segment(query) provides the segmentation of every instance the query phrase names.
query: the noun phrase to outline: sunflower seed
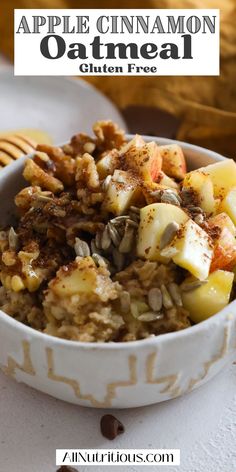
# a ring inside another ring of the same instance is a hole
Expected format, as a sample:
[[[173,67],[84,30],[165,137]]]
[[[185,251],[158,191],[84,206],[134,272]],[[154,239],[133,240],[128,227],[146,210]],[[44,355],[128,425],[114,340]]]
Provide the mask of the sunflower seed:
[[[140,219],[140,208],[134,207],[136,206],[131,206],[129,210],[129,214],[133,221],[137,223],[139,223]]]
[[[199,213],[194,219],[195,223],[197,223],[199,225],[203,223],[204,222],[204,218],[203,214]]]
[[[134,233],[134,228],[128,225],[126,225],[126,227],[124,235],[120,243],[119,248],[119,252],[125,254],[125,253],[129,253],[131,250],[133,245]]]
[[[9,231],[8,238],[9,244],[9,248],[12,250],[17,250],[19,246],[19,238],[15,231],[13,227],[11,227]]]
[[[117,271],[121,271],[123,269],[125,261],[125,257],[124,254],[120,253],[117,248],[114,248],[113,252],[112,253],[114,263],[117,269]]]
[[[128,218],[126,221],[126,224],[130,224],[128,225],[135,227],[133,228],[137,228],[139,226],[138,222],[137,222],[132,219]]]
[[[157,321],[156,320],[164,318],[162,313],[158,313],[150,311],[142,314],[136,318],[140,321],[145,322]]]
[[[129,220],[129,216],[127,215],[121,215],[119,216],[114,218],[110,220],[110,223],[115,224],[113,225],[119,224],[126,221],[128,218]]]
[[[109,265],[109,261],[105,258],[99,254],[98,253],[94,253],[93,252],[92,257],[97,266],[102,267],[108,267]]]
[[[122,313],[128,313],[130,309],[130,296],[129,292],[125,291],[124,290],[121,294],[120,298],[121,310]]]
[[[189,206],[188,204],[187,209],[192,213],[202,214],[203,212],[202,208],[198,206],[190,205]]]
[[[168,192],[167,190],[165,191],[164,191],[161,197],[161,202],[166,203],[174,204],[175,205],[180,206],[181,203],[179,197],[173,192]]]
[[[100,231],[96,233],[95,240],[96,247],[99,249],[101,249],[101,244],[102,234]]]
[[[173,307],[173,303],[170,295],[165,285],[163,283],[161,286],[161,290],[162,294],[163,304],[166,309],[169,309]]]
[[[168,289],[172,298],[174,302],[177,306],[181,307],[183,306],[181,294],[179,287],[176,283],[172,282],[168,285]]]
[[[148,293],[148,303],[151,309],[155,312],[157,312],[161,310],[162,306],[162,294],[160,289],[158,288],[151,288]]]
[[[111,240],[109,232],[108,227],[106,226],[102,234],[101,241],[101,247],[103,250],[107,250],[111,245]]]
[[[111,175],[108,175],[104,180],[102,184],[102,190],[106,191],[108,187],[112,177]]]
[[[207,283],[207,280],[202,281],[198,280],[195,281],[186,283],[185,282],[181,285],[181,289],[184,293],[185,292],[189,291],[194,290],[200,287],[204,284]]]
[[[163,194],[165,194],[174,195],[181,204],[182,201],[181,196],[175,191],[173,189],[169,188],[167,190],[166,188],[163,192]]]
[[[139,216],[140,212],[140,208],[133,206],[131,206],[130,209],[131,212],[134,213],[138,214]]]
[[[136,223],[138,227],[140,220],[140,215],[134,213],[130,213],[130,218],[132,219],[133,223]]]
[[[119,234],[121,239],[123,238],[125,229],[125,224],[123,223],[119,224],[121,225],[116,225],[116,228]]]
[[[109,222],[107,226],[109,235],[115,247],[119,246],[121,239],[119,233],[114,225],[110,222]]]
[[[90,249],[87,243],[79,238],[77,236],[75,239],[74,249],[76,253],[77,256],[86,257],[90,256]]]
[[[137,319],[140,315],[137,304],[133,302],[132,302],[130,306],[131,313],[133,317]]]
[[[167,225],[163,233],[162,234],[159,245],[160,250],[161,250],[171,242],[179,229],[180,226],[179,225],[177,222],[173,221]]]
[[[92,255],[96,253],[97,254],[98,249],[95,242],[95,239],[92,239],[90,244],[91,250]]]

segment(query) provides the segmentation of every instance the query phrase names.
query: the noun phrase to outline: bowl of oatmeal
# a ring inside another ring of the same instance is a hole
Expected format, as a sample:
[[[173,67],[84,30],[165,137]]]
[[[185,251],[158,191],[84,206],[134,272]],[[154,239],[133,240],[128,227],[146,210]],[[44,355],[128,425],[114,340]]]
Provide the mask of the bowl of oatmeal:
[[[1,328],[0,363],[4,372],[29,385],[63,400],[87,406],[117,408],[141,406],[169,399],[190,391],[208,380],[223,367],[236,345],[234,306],[234,272],[236,264],[236,163],[213,152],[187,144],[161,138],[128,136],[109,120],[95,123],[92,137],[80,132],[67,144],[60,147],[40,144],[34,153],[3,170],[0,177],[1,207],[0,262],[0,324]]]

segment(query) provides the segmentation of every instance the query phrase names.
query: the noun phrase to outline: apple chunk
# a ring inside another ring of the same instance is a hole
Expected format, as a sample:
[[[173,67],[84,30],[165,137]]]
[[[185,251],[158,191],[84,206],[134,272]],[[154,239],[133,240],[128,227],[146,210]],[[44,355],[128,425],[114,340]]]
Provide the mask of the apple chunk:
[[[127,167],[135,172],[145,182],[151,182],[157,179],[162,166],[162,160],[159,148],[155,142],[150,142],[140,147],[134,146],[130,146],[127,150],[124,155],[125,163]]]
[[[221,213],[213,217],[208,220],[208,225],[211,231],[215,233],[214,242],[214,252],[210,270],[212,272],[218,269],[230,269],[235,265],[236,261],[236,241],[235,239],[236,229],[232,221],[229,216],[225,213]]]
[[[131,147],[140,148],[145,145],[145,141],[143,139],[140,135],[135,135],[133,139],[123,145],[120,150],[114,149],[104,152],[96,164],[97,170],[101,179],[104,179],[108,175],[112,175],[117,167],[118,169],[120,165],[121,158]]]
[[[160,185],[165,187],[168,188],[172,188],[178,190],[179,190],[179,184],[173,179],[169,177],[162,171],[160,171],[159,174],[157,181]]]
[[[214,193],[215,197],[223,198],[231,188],[236,186],[236,163],[231,159],[226,159],[226,160],[219,162],[203,167],[197,170],[204,172],[205,175],[209,175],[212,181],[214,189]]]
[[[182,150],[180,146],[176,144],[172,144],[168,145],[164,145],[159,147],[162,159],[162,170],[170,177],[175,178],[179,180],[183,179],[186,173],[186,163],[184,155]]]
[[[55,279],[50,282],[49,286],[54,293],[58,296],[72,296],[76,294],[85,293],[89,293],[94,290],[95,290],[97,282],[97,272],[95,263],[91,257],[85,258],[72,263],[66,271],[64,267],[60,268],[56,275]]]
[[[214,190],[212,181],[210,177],[203,172],[199,170],[195,170],[186,174],[183,183],[183,189],[187,189],[193,191],[198,201],[198,204],[203,210],[207,215],[213,214],[215,211],[216,203],[214,197]]]
[[[124,155],[130,148],[135,148],[133,147],[139,148],[143,147],[145,144],[145,142],[141,135],[136,134],[129,142],[124,144],[119,151],[120,155]]]
[[[197,279],[190,277],[183,282],[182,287],[182,299],[184,308],[188,310],[190,318],[197,323],[206,319],[223,309],[229,302],[234,276],[232,272],[217,270],[209,275],[208,280],[201,286],[189,291],[184,291],[184,285],[191,284]]]
[[[160,247],[159,247],[162,235],[167,227],[171,222],[175,222],[180,225],[188,220],[188,216],[180,207],[166,203],[153,203],[141,209],[140,216],[140,220],[138,236],[137,250],[138,256],[153,261],[165,261],[169,259],[160,256]]]
[[[187,270],[196,277],[201,280],[207,279],[209,273],[213,252],[211,240],[207,233],[192,220],[189,219],[185,224],[183,224],[180,230],[175,237],[172,242],[161,251],[161,255],[165,257],[169,257],[179,266]]]
[[[106,151],[101,158],[97,161],[96,166],[99,176],[102,179],[106,178],[108,175],[112,175],[115,170],[119,165],[119,153],[116,149],[112,149],[114,150]]]
[[[223,200],[220,205],[219,210],[220,210],[227,213],[232,220],[235,225],[236,225],[236,186],[235,186],[226,194]]]
[[[66,266],[61,267],[57,272],[55,278],[50,281],[48,292],[52,292],[57,298],[61,298],[71,304],[71,296],[80,295],[77,302],[79,305],[82,301],[86,304],[90,299],[90,302],[95,301],[106,301],[109,299],[117,298],[117,293],[116,286],[109,277],[109,272],[105,269],[101,267],[97,267],[93,259],[89,256],[84,258],[78,257],[72,262]]]
[[[112,213],[116,215],[120,215],[125,212],[130,205],[135,204],[141,192],[138,181],[131,175],[127,171],[116,170],[115,171],[109,183],[107,188],[106,193],[103,204],[103,209]]]
[[[218,227],[218,228],[222,230],[227,229],[235,238],[236,234],[236,228],[233,222],[229,216],[224,212],[222,212],[208,219],[208,224],[210,228]]]

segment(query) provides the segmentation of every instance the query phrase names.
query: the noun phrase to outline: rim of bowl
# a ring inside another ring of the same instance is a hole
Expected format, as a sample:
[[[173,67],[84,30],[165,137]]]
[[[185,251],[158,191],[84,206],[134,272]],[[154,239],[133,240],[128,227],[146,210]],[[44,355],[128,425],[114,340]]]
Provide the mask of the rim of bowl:
[[[177,331],[165,333],[144,339],[132,341],[122,342],[85,342],[65,339],[50,335],[37,330],[29,326],[25,325],[21,322],[16,320],[1,310],[0,311],[0,324],[2,320],[14,328],[41,340],[52,342],[56,344],[73,348],[77,348],[97,350],[98,349],[117,350],[126,348],[130,349],[146,345],[151,345],[170,340],[174,338],[179,338],[188,336],[204,329],[208,325],[214,324],[227,316],[226,310],[236,304],[236,300],[233,301],[216,314],[199,323],[184,329]],[[206,154],[217,161],[227,159],[218,153],[202,147],[181,141],[155,136],[142,135],[143,138],[167,143],[176,143],[181,145],[186,149]],[[128,139],[132,139],[136,135],[127,133],[126,135]],[[9,169],[8,165],[0,172],[4,174],[4,170]],[[15,167],[13,162],[10,168]],[[21,159],[15,162],[20,163]]]

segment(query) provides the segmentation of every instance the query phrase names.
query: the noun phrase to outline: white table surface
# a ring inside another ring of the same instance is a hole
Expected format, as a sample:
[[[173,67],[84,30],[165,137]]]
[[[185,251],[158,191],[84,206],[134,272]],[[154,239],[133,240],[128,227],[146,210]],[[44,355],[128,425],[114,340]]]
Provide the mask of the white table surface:
[[[101,416],[105,411],[71,405],[47,396],[14,381],[0,373],[0,472],[56,472],[55,459],[55,448],[181,448],[181,467],[166,466],[162,469],[158,467],[125,467],[118,469],[129,472],[148,470],[162,470],[166,472],[236,472],[236,366],[232,360],[224,370],[206,385],[186,396],[156,405],[128,410],[111,411],[125,424],[126,432],[112,441],[105,440],[100,432],[99,425]],[[80,465],[79,471],[118,471],[114,466],[92,468]]]

